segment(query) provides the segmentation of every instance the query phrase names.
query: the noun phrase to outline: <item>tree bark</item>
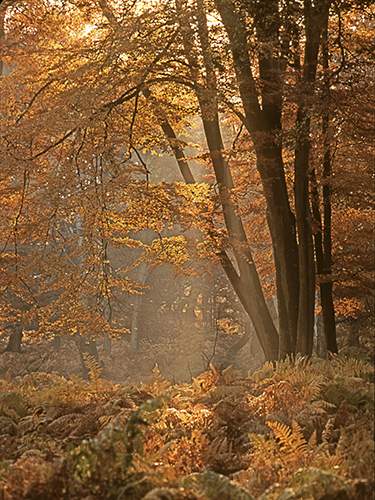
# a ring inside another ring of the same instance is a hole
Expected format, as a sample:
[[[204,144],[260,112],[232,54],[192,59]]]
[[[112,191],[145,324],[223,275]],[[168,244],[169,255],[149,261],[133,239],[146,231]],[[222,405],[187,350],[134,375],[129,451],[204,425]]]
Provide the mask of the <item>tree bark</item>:
[[[273,46],[259,55],[259,70],[262,83],[262,109],[259,103],[258,96],[248,52],[246,26],[231,0],[214,0],[228,35],[240,94],[245,115],[245,125],[252,138],[257,158],[257,168],[260,174],[267,206],[268,222],[272,240],[278,287],[278,304],[280,323],[280,357],[294,351],[296,340],[299,292],[298,269],[298,255],[294,217],[290,207],[282,155],[281,125],[282,87],[280,61],[274,56],[278,26],[278,2],[272,0],[263,4],[255,20],[259,42]]]
[[[329,111],[330,97],[329,64],[328,31],[328,16],[323,30],[322,37],[322,49],[323,69],[325,73],[324,80],[324,98],[325,104],[323,112],[322,129],[324,144],[323,171],[323,215],[324,219],[323,232],[323,256],[322,269],[317,271],[328,277],[332,272],[332,222],[331,187],[330,180],[332,173],[331,142],[330,135],[330,116]],[[333,284],[331,280],[320,283],[321,302],[324,328],[327,350],[332,353],[338,353],[336,334],[336,329],[335,314],[333,296]]]
[[[23,330],[22,325],[18,324],[17,324],[13,326],[13,330],[10,334],[8,341],[8,343],[5,349],[6,352],[10,352],[21,353]]]
[[[224,147],[219,122],[215,71],[213,65],[208,34],[206,14],[202,0],[197,0],[197,8],[196,15],[200,48],[203,58],[204,71],[206,75],[203,82],[201,76],[198,71],[199,65],[196,55],[197,47],[193,45],[194,37],[190,23],[192,19],[186,19],[187,5],[181,0],[176,0],[176,5],[178,12],[186,58],[189,62],[192,78],[196,85],[196,91],[201,113],[201,117],[212,164],[218,185],[220,199],[229,241],[239,269],[239,275],[225,252],[221,254],[223,264],[229,278],[252,321],[267,359],[278,359],[278,336],[266,303],[241,218],[236,212],[236,208],[231,197],[233,182],[229,166],[223,155]]]
[[[315,295],[315,269],[312,226],[312,220],[309,195],[310,137],[311,120],[309,104],[314,92],[313,87],[316,77],[321,33],[328,17],[329,7],[329,2],[322,0],[313,6],[310,0],[304,0],[305,44],[303,72],[301,83],[300,100],[297,113],[296,126],[295,173],[295,202],[298,240],[299,244],[298,248],[300,281],[299,288],[299,305],[297,335],[297,351],[305,355],[311,355],[313,347]]]
[[[308,176],[309,166],[309,142],[310,120],[308,113],[304,106],[301,106],[297,114],[297,142],[295,156],[295,200],[297,227],[298,234],[299,266],[300,279],[299,280],[299,303],[296,351],[305,355],[311,355],[313,346],[314,318],[315,294],[315,275],[311,218],[309,202],[309,180]]]

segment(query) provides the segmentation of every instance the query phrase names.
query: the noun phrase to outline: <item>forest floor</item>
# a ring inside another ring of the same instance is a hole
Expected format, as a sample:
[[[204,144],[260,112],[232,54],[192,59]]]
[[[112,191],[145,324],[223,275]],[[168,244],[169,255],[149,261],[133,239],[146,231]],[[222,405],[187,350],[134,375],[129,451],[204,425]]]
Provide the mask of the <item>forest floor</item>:
[[[252,499],[372,499],[374,489],[374,364],[363,358],[341,355],[328,361],[316,358],[308,361],[301,358],[265,366],[244,377],[231,367],[219,372],[214,366],[188,383],[175,384],[165,379],[156,367],[147,382],[134,385],[118,384],[102,378],[102,368],[90,360],[90,380],[86,382],[77,376],[65,377],[58,373],[35,371],[15,377],[6,372],[0,380],[0,500],[43,499],[138,499],[153,500],[204,499],[221,500]],[[17,354],[7,354],[9,363],[16,358]]]

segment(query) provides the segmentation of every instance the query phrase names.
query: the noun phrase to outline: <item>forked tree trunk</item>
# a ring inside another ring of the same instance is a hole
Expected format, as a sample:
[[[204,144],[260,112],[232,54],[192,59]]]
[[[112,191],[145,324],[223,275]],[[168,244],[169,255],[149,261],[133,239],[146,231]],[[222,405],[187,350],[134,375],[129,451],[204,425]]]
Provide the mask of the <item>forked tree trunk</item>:
[[[278,335],[267,306],[243,225],[242,221],[231,198],[231,191],[233,187],[231,172],[223,153],[224,149],[219,122],[215,72],[210,51],[206,15],[202,0],[197,0],[197,16],[200,48],[202,52],[206,76],[203,86],[198,71],[199,64],[195,56],[196,47],[192,45],[194,38],[189,19],[186,18],[187,6],[182,0],[176,0],[177,7],[185,51],[185,55],[189,62],[193,79],[197,85],[197,96],[201,112],[202,121],[210,156],[218,185],[220,198],[226,227],[230,244],[238,266],[239,272],[238,274],[226,253],[222,252],[222,262],[227,275],[244,307],[251,319],[267,359],[278,359]]]
[[[267,206],[267,218],[273,244],[273,251],[277,275],[280,345],[280,358],[294,351],[296,340],[299,292],[298,267],[298,255],[294,217],[290,207],[282,157],[281,126],[282,87],[279,61],[274,56],[272,50],[259,56],[259,69],[262,82],[262,109],[258,101],[257,90],[248,53],[246,24],[231,0],[214,0],[220,14],[229,38],[237,81],[245,115],[245,125],[253,141],[257,158],[257,168],[260,174]],[[257,7],[266,10],[259,14],[255,20],[259,41],[277,45],[278,17],[278,2],[271,0]],[[276,46],[272,49],[277,50]]]

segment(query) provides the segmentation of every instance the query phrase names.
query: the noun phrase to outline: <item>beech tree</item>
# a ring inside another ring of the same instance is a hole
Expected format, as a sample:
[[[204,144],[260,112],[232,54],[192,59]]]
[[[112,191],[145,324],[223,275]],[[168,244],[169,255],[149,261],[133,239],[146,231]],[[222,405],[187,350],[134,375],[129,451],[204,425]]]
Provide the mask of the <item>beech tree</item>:
[[[337,351],[333,299],[334,261],[332,239],[335,216],[332,212],[334,153],[343,136],[335,137],[332,131],[337,112],[333,87],[341,74],[350,79],[341,38],[333,39],[329,33],[353,22],[351,6],[325,0],[296,2],[228,0],[186,0],[145,2],[77,1],[52,2],[37,0],[25,1],[2,3],[4,28],[1,59],[11,71],[1,79],[1,150],[5,165],[2,174],[2,304],[4,316],[11,310],[25,321],[38,319],[40,332],[62,329],[85,334],[118,331],[111,315],[111,302],[118,293],[139,294],[141,286],[129,278],[126,266],[115,268],[112,261],[118,248],[140,248],[139,266],[166,259],[183,268],[189,258],[207,258],[220,263],[254,326],[266,358],[272,360],[297,352],[312,355],[316,284],[319,284],[327,344],[331,352]],[[172,152],[186,185],[151,182],[146,154]],[[209,173],[204,183],[194,177],[187,147],[192,140],[190,127],[199,117],[208,150],[197,155]],[[251,187],[255,173],[261,181],[262,217],[251,214]],[[261,232],[267,252],[272,248],[274,269],[266,272],[256,240]],[[278,325],[274,324],[267,302],[274,273],[278,305]],[[161,237],[143,244],[137,233],[150,229]],[[232,146],[225,133],[228,119],[236,125]],[[28,305],[20,314],[12,304],[12,293]],[[191,231],[188,236],[171,234],[171,226]],[[263,236],[266,217],[270,235]],[[195,239],[195,250],[188,242]]]

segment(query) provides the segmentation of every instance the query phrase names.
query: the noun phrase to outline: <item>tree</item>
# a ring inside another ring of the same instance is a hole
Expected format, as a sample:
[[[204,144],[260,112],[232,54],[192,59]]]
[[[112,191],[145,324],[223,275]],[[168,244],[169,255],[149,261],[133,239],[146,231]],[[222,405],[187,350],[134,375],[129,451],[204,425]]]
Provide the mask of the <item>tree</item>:
[[[331,229],[331,207],[336,207],[330,178],[333,173],[335,141],[331,131],[336,112],[331,74],[342,57],[339,43],[329,38],[345,7],[327,1],[259,2],[234,0],[157,2],[138,4],[131,2],[41,2],[17,2],[6,21],[6,37],[1,58],[13,69],[1,82],[1,151],[6,165],[2,173],[2,202],[4,244],[2,289],[18,295],[31,306],[27,316],[38,315],[40,331],[62,328],[93,336],[117,330],[109,312],[118,294],[138,292],[137,284],[127,276],[128,269],[113,266],[116,249],[139,245],[142,257],[139,264],[164,256],[184,265],[178,256],[187,255],[188,239],[168,233],[172,226],[190,230],[200,249],[205,235],[214,262],[220,262],[253,324],[268,360],[298,352],[312,354],[316,271],[318,275],[329,350],[336,351],[333,303]],[[245,176],[236,167],[241,154],[229,145],[223,132],[229,115],[247,147],[248,173],[255,165],[261,181],[270,239],[266,236],[264,246],[272,245],[278,305],[279,331],[275,328],[264,291],[271,286],[260,265],[253,218],[240,195]],[[186,149],[190,125],[199,115],[208,149],[198,159],[206,165],[211,181],[196,184]],[[146,156],[157,151],[171,151],[187,186],[170,183],[152,183]],[[142,246],[137,234],[145,229],[159,233],[167,251],[155,240]],[[50,300],[41,304],[37,296],[51,291]],[[3,312],[11,305],[3,293]],[[327,106],[319,105],[322,97]]]

